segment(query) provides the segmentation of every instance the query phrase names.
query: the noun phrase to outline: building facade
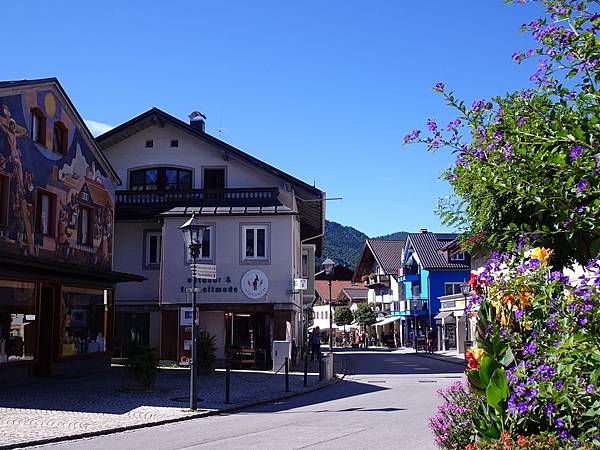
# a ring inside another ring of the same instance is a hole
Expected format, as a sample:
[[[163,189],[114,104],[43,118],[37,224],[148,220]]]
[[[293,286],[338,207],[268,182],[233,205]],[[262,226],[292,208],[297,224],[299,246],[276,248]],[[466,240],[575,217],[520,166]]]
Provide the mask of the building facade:
[[[253,359],[258,367],[270,365],[272,340],[295,340],[299,346],[303,335],[305,292],[294,285],[294,279],[314,277],[314,255],[321,252],[324,217],[323,192],[205,133],[203,116],[196,113],[188,124],[155,108],[96,138],[104,154],[127,185],[126,190],[116,192],[115,267],[121,270],[140,274],[147,279],[141,286],[119,286],[116,292],[118,334],[116,340],[117,354],[133,334],[160,350],[160,358],[186,364],[190,355],[192,278],[180,227],[194,212],[207,227],[198,263],[216,265],[216,280],[198,280],[199,325],[201,329],[215,337],[218,359],[244,354],[244,360]]]
[[[111,352],[114,308],[113,289],[116,282],[142,280],[138,277],[112,272],[114,220],[114,191],[119,179],[99,150],[94,140],[58,81],[54,78],[30,81],[0,82],[0,379],[21,377],[25,375],[54,373],[88,367],[108,366]]]

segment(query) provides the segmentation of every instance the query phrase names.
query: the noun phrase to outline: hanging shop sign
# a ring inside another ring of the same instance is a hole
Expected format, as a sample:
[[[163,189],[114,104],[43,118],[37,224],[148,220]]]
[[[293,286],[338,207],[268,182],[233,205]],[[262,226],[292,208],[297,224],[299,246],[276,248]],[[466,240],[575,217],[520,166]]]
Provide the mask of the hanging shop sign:
[[[262,297],[267,294],[269,285],[268,279],[265,273],[257,269],[250,269],[242,276],[241,283],[241,289],[245,296],[251,299],[257,299]]]

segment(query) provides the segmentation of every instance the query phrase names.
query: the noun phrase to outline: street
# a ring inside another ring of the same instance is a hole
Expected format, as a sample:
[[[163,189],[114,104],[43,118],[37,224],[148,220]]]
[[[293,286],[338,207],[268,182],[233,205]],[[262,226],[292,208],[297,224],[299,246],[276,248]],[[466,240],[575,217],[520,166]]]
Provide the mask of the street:
[[[135,449],[190,449],[201,448],[214,449],[339,448],[436,449],[426,422],[441,401],[435,392],[462,378],[463,368],[458,360],[445,361],[411,353],[372,351],[351,351],[338,353],[336,357],[343,358],[352,373],[333,386],[282,401],[245,409],[235,413],[197,419],[177,423],[50,445],[39,448],[72,449],[101,449],[112,448]]]

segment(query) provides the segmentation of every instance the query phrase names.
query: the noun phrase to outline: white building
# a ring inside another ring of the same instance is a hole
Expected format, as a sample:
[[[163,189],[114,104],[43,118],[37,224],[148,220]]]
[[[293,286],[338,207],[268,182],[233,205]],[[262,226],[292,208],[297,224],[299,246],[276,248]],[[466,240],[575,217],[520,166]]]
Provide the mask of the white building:
[[[217,280],[198,280],[200,289],[198,296],[200,328],[215,336],[218,359],[224,358],[227,350],[234,356],[241,351],[252,356],[258,365],[267,365],[270,359],[272,341],[293,338],[300,344],[303,324],[303,303],[313,299],[294,289],[294,278],[314,278],[314,256],[321,253],[324,218],[323,192],[205,133],[203,116],[196,114],[189,124],[154,108],[96,138],[102,150],[128,188],[116,193],[116,214],[114,264],[115,270],[143,275],[147,280],[140,285],[119,287],[116,292],[117,318],[116,346],[121,345],[132,336],[138,336],[160,350],[160,359],[184,362],[189,358],[191,299],[188,289],[193,284],[180,227],[194,212],[208,226],[199,263],[216,265]]]

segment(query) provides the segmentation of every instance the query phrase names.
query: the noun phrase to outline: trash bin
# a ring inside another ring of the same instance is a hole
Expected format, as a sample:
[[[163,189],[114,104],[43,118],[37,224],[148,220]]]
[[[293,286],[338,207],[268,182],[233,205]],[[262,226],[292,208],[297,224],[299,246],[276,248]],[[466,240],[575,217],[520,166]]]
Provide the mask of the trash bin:
[[[332,380],[334,377],[334,365],[333,363],[334,357],[333,353],[329,352],[325,352],[322,354],[321,367],[321,379],[326,380]]]

